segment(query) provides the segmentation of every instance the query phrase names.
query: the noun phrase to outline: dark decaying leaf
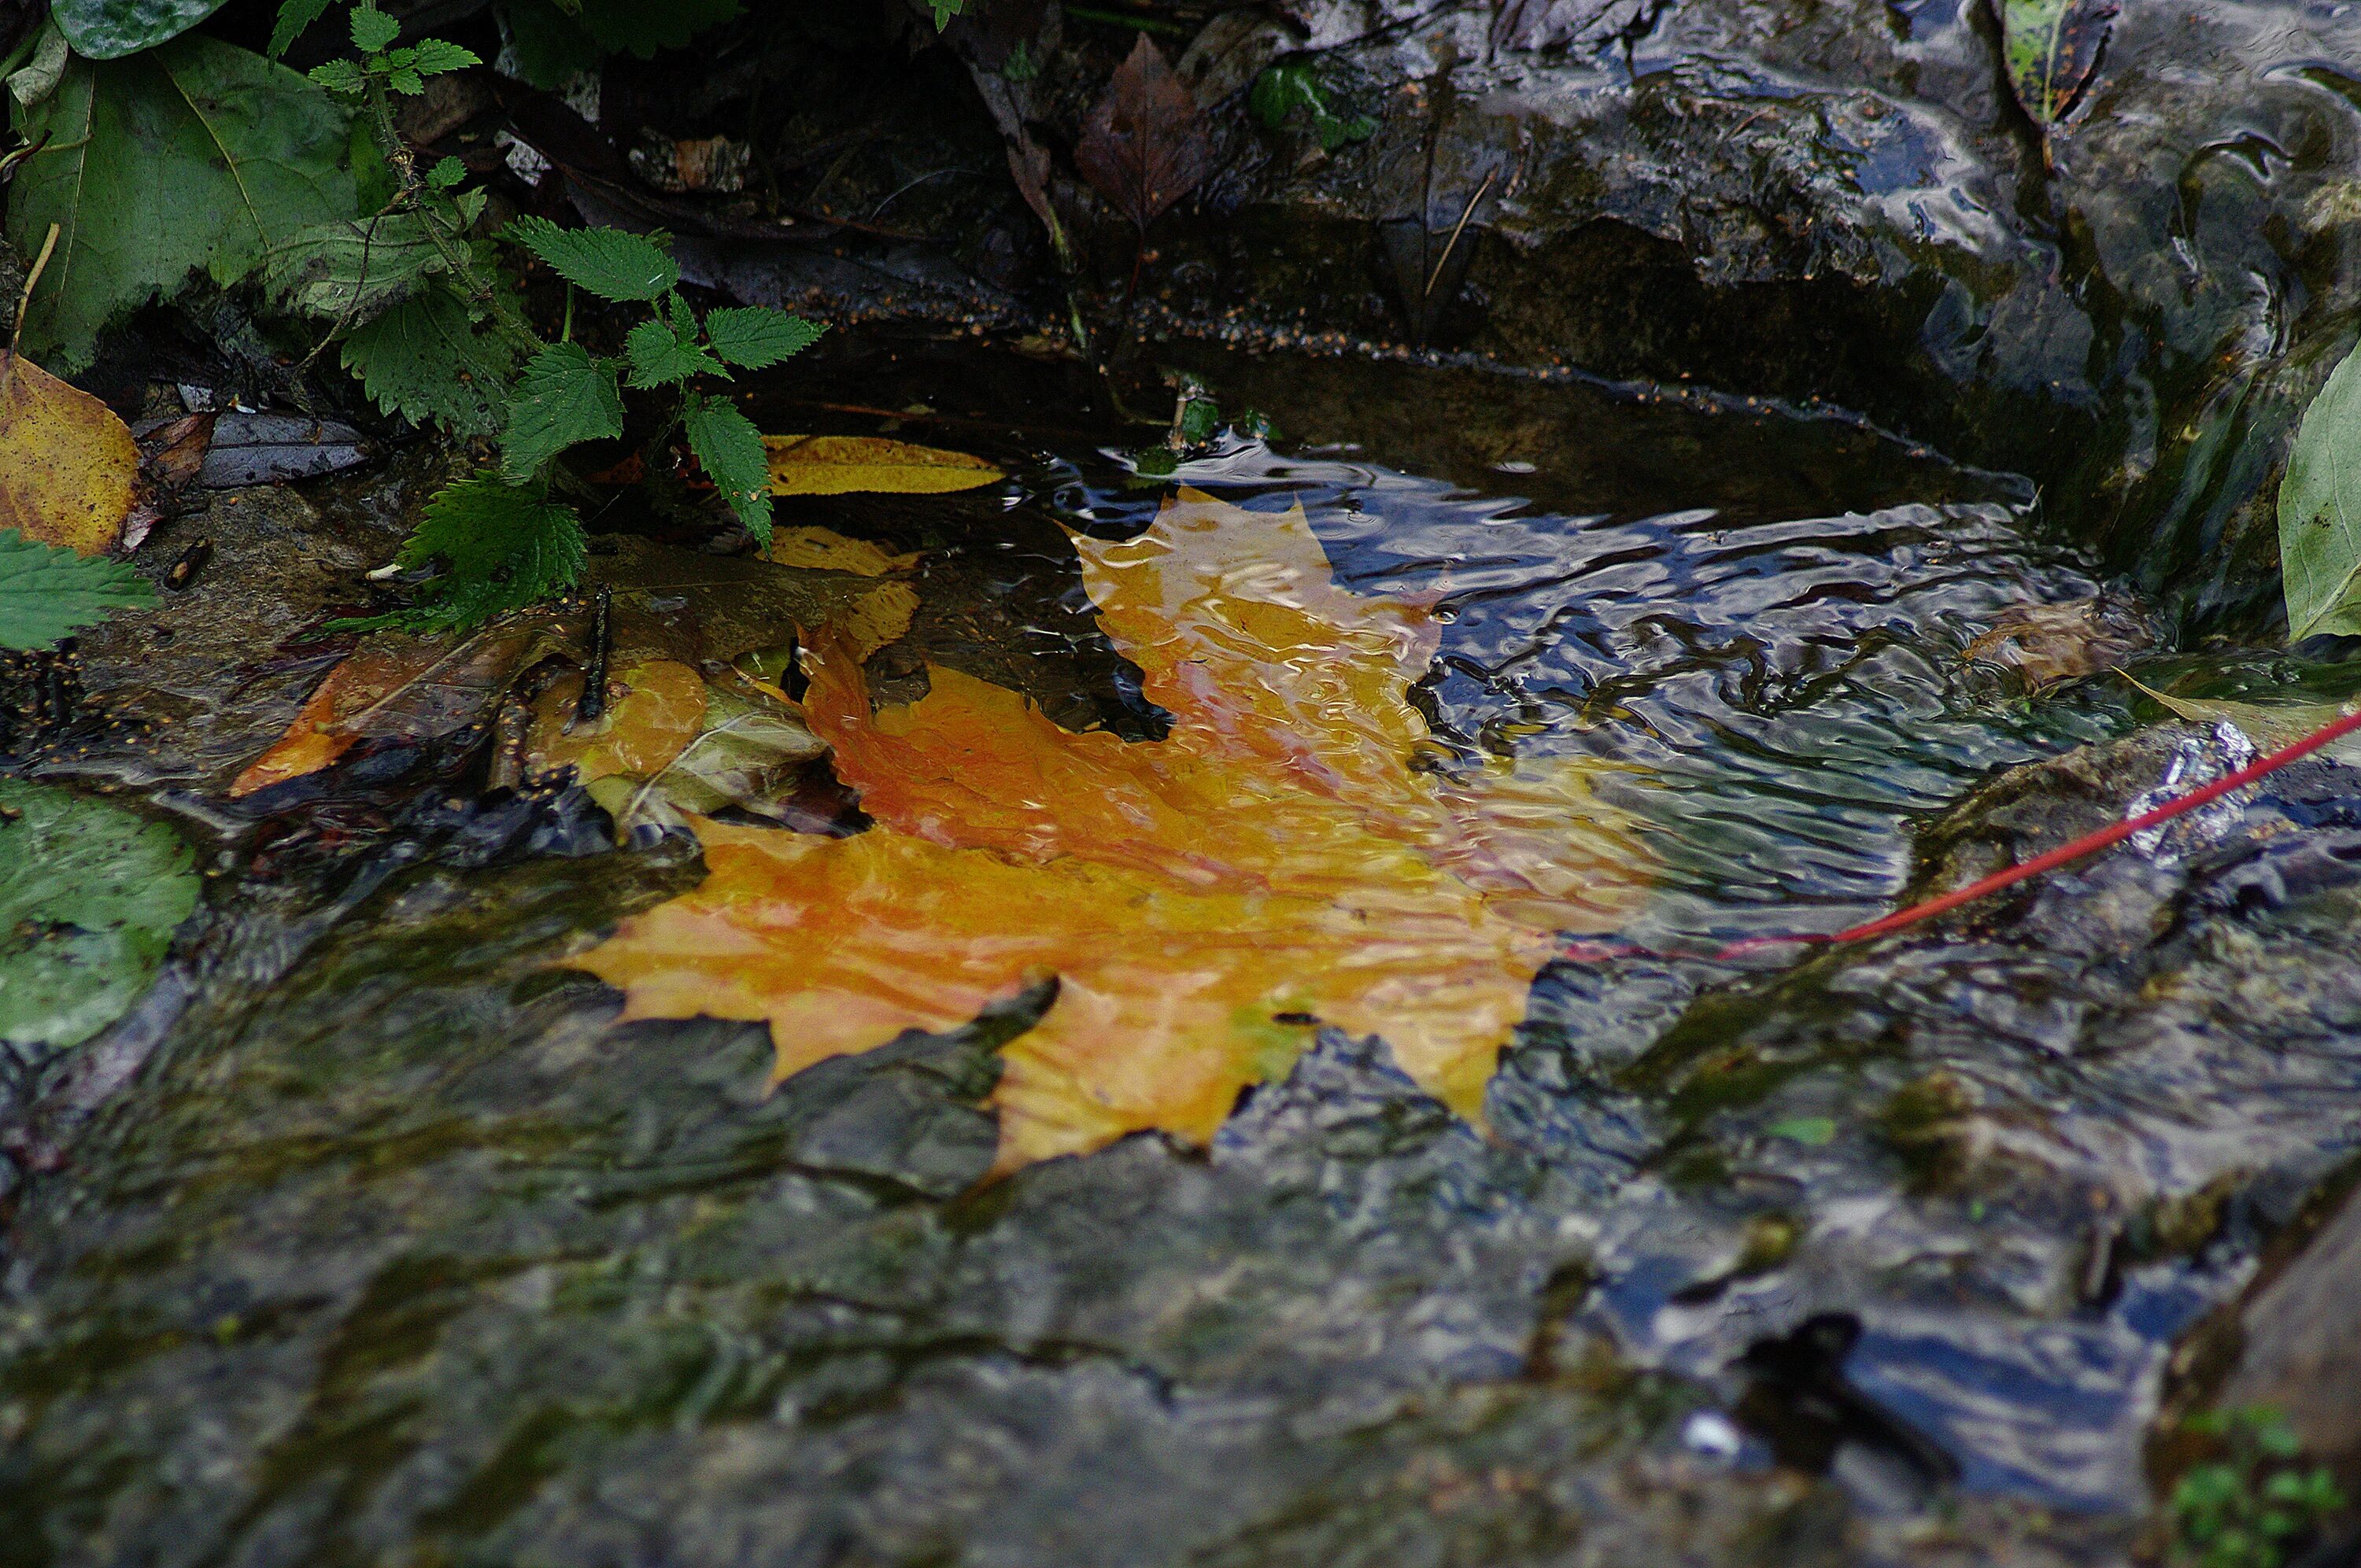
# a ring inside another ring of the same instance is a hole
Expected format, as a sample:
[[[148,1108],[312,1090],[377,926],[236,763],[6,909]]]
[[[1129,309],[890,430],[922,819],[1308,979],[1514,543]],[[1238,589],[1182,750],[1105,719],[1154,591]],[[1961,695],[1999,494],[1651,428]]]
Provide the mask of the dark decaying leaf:
[[[2077,105],[2094,76],[2119,7],[2116,0],[1995,0],[2003,32],[2007,72],[2013,90],[2030,118],[2045,128],[2059,122]]]
[[[1160,51],[1145,33],[1115,74],[1104,101],[1090,114],[1075,152],[1076,166],[1093,186],[1142,230],[1209,176],[1213,165],[1213,149],[1191,92],[1170,70]]]
[[[551,654],[579,655],[581,616],[545,609],[511,617],[473,633],[423,635],[384,630],[366,639],[322,681],[280,740],[239,774],[229,793],[235,798],[322,770],[363,740],[432,741],[487,721],[494,707],[525,672]]]
[[[361,432],[343,422],[302,415],[234,411],[218,416],[203,459],[202,481],[208,488],[235,488],[317,477],[358,466],[373,454]]]

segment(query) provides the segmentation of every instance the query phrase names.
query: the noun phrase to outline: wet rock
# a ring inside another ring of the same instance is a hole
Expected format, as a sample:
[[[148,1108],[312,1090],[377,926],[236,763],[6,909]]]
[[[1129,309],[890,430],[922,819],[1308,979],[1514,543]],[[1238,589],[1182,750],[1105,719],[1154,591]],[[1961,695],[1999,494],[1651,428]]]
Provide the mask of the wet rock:
[[[2361,285],[2347,169],[2361,139],[2346,62],[2361,57],[2361,23],[2346,13],[2277,0],[2227,5],[2180,0],[2125,8],[2087,100],[2043,141],[2004,87],[1995,29],[1981,3],[1675,0],[1672,5],[1323,8],[1296,44],[1339,101],[1378,117],[1375,137],[1323,154],[1302,126],[1242,136],[1199,215],[1159,231],[1163,305],[1186,330],[1271,327],[1471,349],[1519,366],[1569,363],[1605,376],[1705,380],[1731,391],[1845,404],[1970,460],[2043,478],[2053,515],[2206,612],[2268,612],[2268,480],[2303,400],[2347,339],[2339,324]],[[1396,231],[1432,237],[1407,289],[1388,258]],[[1466,271],[1438,296],[1434,261],[1464,222],[1451,258]],[[1131,258],[1111,237],[1107,268]]]
[[[2245,1303],[2237,1322],[2245,1345],[2216,1398],[2227,1407],[2268,1406],[2283,1412],[2309,1454],[2347,1470],[2361,1463],[2361,1201],[2347,1201],[2289,1266]]]

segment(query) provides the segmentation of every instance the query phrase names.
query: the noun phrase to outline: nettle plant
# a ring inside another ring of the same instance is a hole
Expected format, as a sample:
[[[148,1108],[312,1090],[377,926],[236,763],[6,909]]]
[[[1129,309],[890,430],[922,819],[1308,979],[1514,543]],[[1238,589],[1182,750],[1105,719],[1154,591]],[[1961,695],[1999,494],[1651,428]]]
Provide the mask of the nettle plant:
[[[772,514],[766,450],[759,429],[710,384],[780,364],[820,337],[820,325],[776,310],[752,306],[699,312],[686,300],[666,238],[605,228],[569,230],[534,216],[517,219],[499,238],[531,254],[568,285],[565,331],[546,343],[515,307],[493,246],[471,236],[486,198],[459,189],[467,171],[452,159],[422,172],[392,124],[392,98],[423,92],[427,77],[478,63],[471,50],[432,38],[401,46],[395,18],[366,3],[349,14],[355,58],[331,60],[310,72],[321,88],[360,103],[384,157],[393,189],[377,215],[307,232],[273,264],[271,280],[288,307],[329,323],[346,364],[385,409],[467,435],[498,436],[500,467],[447,488],[431,502],[396,564],[406,570],[443,569],[418,587],[410,609],[347,625],[434,630],[467,626],[572,587],[586,561],[580,517],[561,497],[581,487],[563,463],[570,448],[624,435],[627,393],[656,401],[652,453],[680,436],[727,506],[760,544],[769,545]],[[598,356],[572,336],[575,290],[609,304],[641,308],[618,356]],[[285,0],[272,46],[282,51],[335,0]]]

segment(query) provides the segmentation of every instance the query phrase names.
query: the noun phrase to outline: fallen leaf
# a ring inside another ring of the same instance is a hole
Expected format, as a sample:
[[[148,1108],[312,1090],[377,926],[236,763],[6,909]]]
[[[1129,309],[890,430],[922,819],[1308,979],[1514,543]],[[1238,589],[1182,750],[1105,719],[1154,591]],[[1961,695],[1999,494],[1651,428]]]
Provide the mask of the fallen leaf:
[[[2158,692],[2125,674],[2124,679],[2180,719],[2208,725],[2225,720],[2244,734],[2252,744],[2267,752],[2281,750],[2355,711],[2361,699],[2334,703],[2255,704],[2232,700],[2187,698]],[[2324,747],[2321,754],[2347,766],[2361,766],[2361,736],[2346,736]]]
[[[2073,600],[2012,607],[1995,615],[1991,628],[1968,643],[1962,657],[2013,669],[2034,689],[2114,667],[2129,656],[2155,646],[2156,633],[2137,609],[2103,596]]]
[[[928,494],[962,491],[995,482],[1005,477],[996,466],[969,455],[879,438],[808,435],[768,435],[763,439],[767,450],[773,496],[829,495],[859,492]]]
[[[2075,107],[2092,82],[2118,10],[2116,0],[1995,0],[2003,34],[2004,61],[2010,86],[2027,115],[2045,130],[2059,122]]]
[[[2301,418],[2278,492],[2278,523],[2285,603],[2291,641],[2325,633],[2346,635],[2361,634],[2361,473],[2349,456],[2361,435],[2361,355],[2349,354],[2335,367]]]
[[[523,673],[544,657],[569,648],[577,630],[566,617],[550,611],[526,613],[463,635],[420,635],[390,630],[370,635],[328,674],[280,740],[237,776],[228,792],[235,798],[324,769],[363,740],[394,739],[419,741],[440,739],[482,721]]]
[[[1075,166],[1087,181],[1141,231],[1210,175],[1215,163],[1213,145],[1190,89],[1175,75],[1148,35],[1142,33],[1130,54],[1114,73],[1105,98],[1090,113],[1074,150]]]
[[[634,918],[576,963],[626,990],[628,1017],[712,1015],[769,1022],[781,1076],[912,1029],[949,1029],[1053,971],[1062,990],[1041,1023],[1008,1047],[999,1090],[1003,1167],[1087,1149],[1146,1126],[1208,1138],[1246,1086],[1282,1073],[1311,1038],[1310,1021],[1387,1037],[1405,1071],[1470,1115],[1561,927],[1594,931],[1627,914],[1649,883],[1652,861],[1627,817],[1595,795],[1596,763],[1537,764],[1452,779],[1413,765],[1433,742],[1404,693],[1432,660],[1438,632],[1421,605],[1340,591],[1301,510],[1257,514],[1184,489],[1146,534],[1121,543],[1073,539],[1104,629],[1143,672],[1145,694],[1173,716],[1170,738],[1151,744],[1061,729],[1014,692],[939,666],[921,702],[873,713],[856,648],[833,626],[813,634],[807,717],[877,826],[843,840],[696,820],[709,872],[702,887]]]
[[[589,792],[614,818],[618,838],[627,843],[643,825],[662,828],[689,826],[693,818],[730,807],[792,825],[801,820],[788,806],[809,769],[829,751],[782,694],[741,676],[705,690],[702,729],[659,767],[635,776],[618,772],[588,783]]]
[[[865,576],[883,576],[907,571],[921,560],[921,553],[892,554],[871,542],[852,539],[818,526],[775,527],[770,554],[774,563],[806,569],[844,571]]]
[[[705,727],[708,701],[705,683],[695,668],[671,660],[653,660],[624,669],[612,685],[623,687],[620,696],[611,696],[597,719],[585,723],[575,720],[584,685],[580,672],[566,672],[556,678],[533,704],[533,721],[526,741],[527,760],[539,772],[570,765],[585,784],[614,775],[647,776],[666,768]]]
[[[203,461],[202,482],[208,488],[237,488],[318,477],[358,466],[372,455],[363,433],[346,423],[302,415],[230,412],[220,415]]]
[[[48,374],[28,359],[0,352],[0,375],[7,382],[0,396],[0,527],[14,528],[31,540],[92,555],[104,554],[115,544],[134,501],[141,456],[129,429],[103,401]]]

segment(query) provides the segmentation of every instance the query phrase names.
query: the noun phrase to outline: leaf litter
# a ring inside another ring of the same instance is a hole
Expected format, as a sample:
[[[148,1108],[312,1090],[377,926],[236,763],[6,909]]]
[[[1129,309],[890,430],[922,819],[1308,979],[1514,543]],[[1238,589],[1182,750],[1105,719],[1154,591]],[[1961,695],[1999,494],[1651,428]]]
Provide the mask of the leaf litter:
[[[627,1018],[713,1016],[768,1022],[780,1077],[915,1029],[948,1030],[1055,974],[1060,993],[1038,1024],[1008,1047],[998,1090],[1002,1168],[1095,1147],[1143,1127],[1208,1139],[1247,1086],[1284,1073],[1321,1024],[1385,1037],[1412,1079],[1471,1117],[1559,930],[1616,925],[1647,892],[1653,861],[1632,821],[1597,791],[1609,764],[1573,758],[1454,775],[1405,694],[1433,659],[1438,630],[1421,604],[1341,591],[1301,510],[1260,514],[1184,488],[1141,537],[1120,543],[1072,539],[1105,632],[1143,670],[1145,694],[1173,717],[1169,739],[1150,743],[1060,729],[1015,692],[938,665],[922,701],[873,712],[860,647],[833,619],[813,633],[804,716],[876,825],[845,839],[691,817],[709,870],[700,888],[636,917],[574,963],[625,990]]]

